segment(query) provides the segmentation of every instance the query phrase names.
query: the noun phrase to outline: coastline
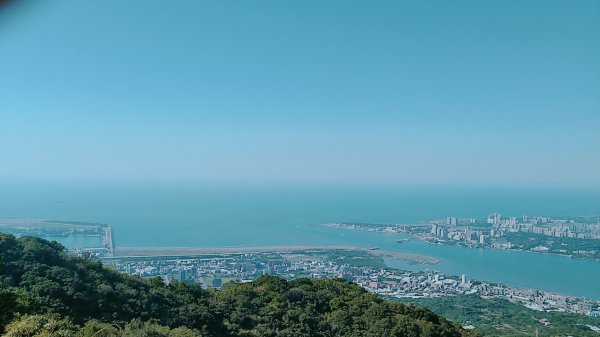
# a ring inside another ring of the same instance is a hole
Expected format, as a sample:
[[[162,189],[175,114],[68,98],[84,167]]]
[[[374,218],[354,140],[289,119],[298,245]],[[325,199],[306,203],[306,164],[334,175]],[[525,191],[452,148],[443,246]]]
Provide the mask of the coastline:
[[[434,241],[428,234],[416,233],[411,233],[406,231],[390,230],[393,226],[399,226],[397,225],[392,225],[360,223],[335,223],[330,223],[320,224],[316,226],[353,231],[362,231],[382,233],[396,233],[409,235],[412,238],[431,244],[435,244],[468,248],[473,248],[497,250],[525,252],[535,254],[541,254],[565,257],[566,258],[580,260],[586,260],[596,262],[600,262],[600,258],[593,257],[577,254],[562,253],[554,251],[537,251],[529,249],[517,248],[505,248],[495,247],[487,243],[482,245],[478,243],[474,244],[470,244],[460,241],[442,240],[444,241]],[[421,226],[422,222],[415,224],[405,224],[405,226]]]
[[[389,257],[413,263],[422,264],[437,264],[441,261],[433,257],[422,255],[403,253],[392,252],[386,251],[368,251],[373,255],[381,257]]]
[[[503,248],[495,247],[488,245],[481,246],[477,246],[465,244],[461,242],[452,243],[444,242],[433,242],[417,235],[412,234],[412,238],[413,237],[423,242],[433,245],[441,245],[462,247],[472,249],[484,249],[488,250],[511,251],[522,252],[526,253],[535,254],[549,255],[578,260],[584,260],[596,262],[600,262],[599,258],[586,257],[578,255],[566,254],[554,252],[534,251],[528,249],[518,248]]]
[[[349,251],[356,250],[365,250],[357,246],[321,246],[299,245],[288,246],[282,245],[280,246],[241,246],[219,247],[120,247],[115,250],[115,258],[132,257],[161,256],[203,255],[208,254],[229,254],[244,253],[267,252],[282,252],[320,250],[345,250]]]
[[[287,246],[284,245],[280,246],[245,246],[223,247],[121,247],[116,249],[114,258],[146,257],[159,256],[188,256],[214,254],[233,254],[254,253],[277,252],[281,253],[299,251],[362,251],[380,257],[389,257],[410,262],[422,264],[436,264],[440,262],[438,259],[428,256],[404,253],[381,251],[354,246],[346,246],[342,245],[338,246],[297,245]]]

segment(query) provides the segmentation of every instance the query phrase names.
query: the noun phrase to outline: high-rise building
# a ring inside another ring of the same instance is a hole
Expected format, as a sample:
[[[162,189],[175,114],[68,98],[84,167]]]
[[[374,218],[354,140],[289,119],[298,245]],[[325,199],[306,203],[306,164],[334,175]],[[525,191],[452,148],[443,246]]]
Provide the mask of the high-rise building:
[[[469,242],[471,242],[472,241],[473,231],[471,228],[467,228],[465,231],[465,240]]]
[[[181,269],[178,274],[177,277],[178,281],[185,281],[187,278],[187,271],[185,269]]]
[[[446,219],[446,223],[447,225],[456,226],[457,222],[457,218],[455,217],[447,217]]]
[[[438,225],[436,224],[432,224],[432,227],[431,232],[433,235],[437,235],[438,229]]]
[[[489,215],[487,221],[487,223],[491,224],[496,225],[500,224],[501,220],[501,214],[497,213],[492,213],[494,214]]]
[[[438,231],[438,236],[441,237],[446,237],[447,233],[448,232],[444,229],[446,228],[441,227]]]

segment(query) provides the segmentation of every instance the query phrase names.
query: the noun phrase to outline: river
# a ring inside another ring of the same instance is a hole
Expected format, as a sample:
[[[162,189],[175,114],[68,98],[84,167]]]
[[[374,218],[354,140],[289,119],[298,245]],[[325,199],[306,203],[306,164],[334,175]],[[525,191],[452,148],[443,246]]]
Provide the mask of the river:
[[[482,218],[493,212],[510,215],[591,215],[600,213],[600,190],[580,189],[438,188],[397,187],[233,186],[131,186],[114,185],[43,186],[0,184],[0,218],[35,218],[82,221],[110,224],[114,228],[116,247],[192,247],[310,245],[349,245],[430,256],[441,260],[437,265],[413,265],[387,258],[389,266],[412,270],[433,269],[456,275],[466,274],[468,278],[492,282],[502,282],[511,286],[534,288],[600,300],[600,263],[558,256],[524,252],[439,245],[416,240],[403,243],[395,242],[403,235],[326,228],[317,225],[330,222],[407,223],[450,216]],[[68,245],[77,244],[73,239]]]

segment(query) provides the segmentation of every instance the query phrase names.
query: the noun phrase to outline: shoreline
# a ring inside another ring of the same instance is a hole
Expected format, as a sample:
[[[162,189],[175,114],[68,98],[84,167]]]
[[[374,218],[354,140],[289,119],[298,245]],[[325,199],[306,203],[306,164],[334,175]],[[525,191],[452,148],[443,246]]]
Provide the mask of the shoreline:
[[[391,252],[369,249],[357,246],[339,245],[325,245],[321,246],[311,245],[292,245],[288,246],[282,245],[276,246],[244,246],[222,247],[128,247],[116,248],[115,255],[112,259],[124,258],[141,257],[176,256],[189,256],[215,254],[232,254],[255,253],[262,253],[275,252],[280,253],[300,251],[362,251],[378,257],[389,257],[410,262],[422,264],[436,264],[441,261],[433,257],[415,254]]]
[[[413,234],[412,236],[417,239],[423,242],[434,245],[438,244],[440,245],[453,246],[471,249],[482,249],[504,251],[513,251],[534,254],[538,254],[554,256],[571,259],[578,260],[583,260],[587,261],[600,262],[600,259],[560,253],[552,252],[534,251],[526,249],[520,248],[503,248],[493,247],[489,245],[479,246],[475,246],[464,244],[461,242],[454,243],[442,242],[434,242]]]
[[[421,264],[437,264],[441,261],[439,259],[429,256],[421,255],[406,253],[401,253],[385,251],[368,251],[373,255],[381,257],[389,257],[405,261]]]
[[[481,245],[470,245],[460,241],[450,241],[446,240],[442,242],[435,242],[429,239],[429,237],[420,233],[401,232],[397,231],[394,232],[386,230],[384,226],[389,227],[395,225],[369,224],[335,223],[336,222],[316,225],[314,226],[319,226],[336,229],[354,231],[362,231],[382,233],[391,233],[407,235],[426,243],[434,245],[436,244],[448,246],[453,246],[467,248],[473,248],[493,250],[525,252],[535,254],[541,254],[562,257],[577,260],[584,260],[596,262],[600,262],[600,258],[555,252],[534,251],[529,249],[517,248],[504,248],[494,247],[489,244]],[[419,226],[421,223],[415,224],[403,224],[406,226]],[[372,226],[372,228],[368,228],[368,226]]]
[[[366,249],[356,246],[326,246],[294,245],[289,246],[281,245],[276,246],[241,246],[219,247],[120,247],[115,249],[115,258],[132,257],[161,256],[203,255],[210,254],[228,254],[245,253],[268,252],[282,252],[320,250],[345,250],[350,251]]]

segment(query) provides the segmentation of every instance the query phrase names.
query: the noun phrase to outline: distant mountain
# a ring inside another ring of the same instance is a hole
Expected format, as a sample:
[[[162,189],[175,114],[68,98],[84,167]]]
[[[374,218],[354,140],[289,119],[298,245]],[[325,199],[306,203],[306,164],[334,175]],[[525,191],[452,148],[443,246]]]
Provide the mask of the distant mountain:
[[[389,302],[355,285],[339,279],[318,280],[300,279],[289,281],[274,276],[264,276],[251,283],[229,283],[221,290],[203,290],[198,286],[175,282],[167,286],[158,279],[146,280],[122,274],[104,267],[96,261],[69,256],[60,244],[33,237],[16,238],[12,235],[0,234],[0,333],[7,337],[77,336],[86,337],[138,336],[177,337],[206,336],[318,336],[329,337],[442,336],[447,337],[469,336],[468,332],[429,310],[411,305]]]

